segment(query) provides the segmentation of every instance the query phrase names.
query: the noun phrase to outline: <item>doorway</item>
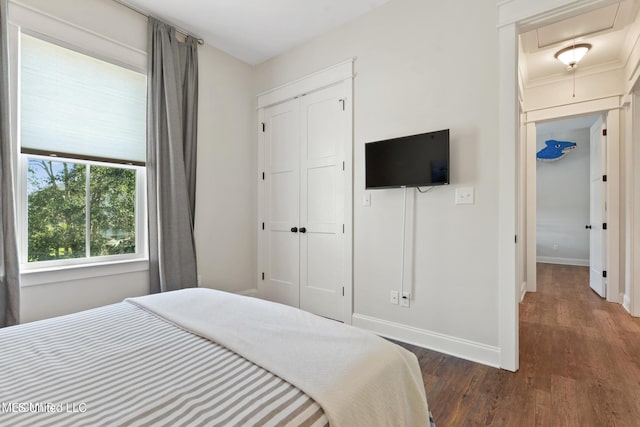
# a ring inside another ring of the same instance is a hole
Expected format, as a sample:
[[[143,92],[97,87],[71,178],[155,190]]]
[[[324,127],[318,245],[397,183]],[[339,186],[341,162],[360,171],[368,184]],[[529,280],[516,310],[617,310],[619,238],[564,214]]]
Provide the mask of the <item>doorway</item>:
[[[587,103],[527,113],[526,138],[526,161],[521,167],[525,167],[526,192],[520,200],[526,211],[526,254],[525,258],[526,272],[526,292],[535,292],[537,280],[535,267],[538,260],[538,224],[537,213],[538,209],[537,172],[539,166],[536,154],[545,144],[544,134],[538,137],[538,125],[547,135],[559,120],[572,120],[563,122],[567,128],[567,123],[580,124],[581,119],[587,123],[593,119],[588,131],[590,142],[589,159],[597,159],[591,147],[600,146],[596,165],[589,164],[589,220],[571,225],[574,230],[573,237],[577,236],[577,226],[584,227],[589,237],[589,247],[595,250],[586,258],[595,269],[590,274],[593,289],[611,302],[621,303],[619,295],[620,283],[620,193],[620,159],[619,155],[620,133],[620,113],[618,108],[602,109]],[[550,243],[551,247],[545,249],[542,260],[553,257],[561,248],[558,234],[558,226],[555,230],[543,229],[543,242],[550,238],[558,240]],[[573,154],[569,152],[551,168],[557,177],[562,175],[559,165]],[[607,140],[604,144],[596,137],[599,132]],[[542,222],[543,227],[546,219],[543,215]],[[576,110],[581,110],[579,115],[575,115]],[[558,135],[570,135],[567,133],[558,133]]]
[[[536,213],[536,263],[582,266],[589,268],[589,285],[601,298],[606,296],[606,278],[602,277],[607,260],[606,233],[604,201],[606,197],[606,156],[603,132],[603,121],[601,113],[536,123]]]
[[[519,35],[531,31],[608,6],[615,3],[607,0],[569,2],[565,0],[551,0],[547,2],[533,4],[526,0],[515,0],[498,4],[499,66],[499,144],[501,155],[499,169],[501,197],[499,207],[500,229],[499,255],[503,261],[499,266],[500,316],[502,320],[499,328],[502,368],[515,371],[519,365],[518,304],[522,274],[527,276],[526,287],[532,286],[531,275],[535,278],[535,269],[523,269],[518,262],[518,255],[524,251],[529,259],[531,238],[522,239],[524,227],[519,228],[517,213],[531,192],[517,190],[518,173],[524,175],[523,162],[519,161],[514,141],[519,141],[519,130],[528,137],[533,132],[535,141],[535,122],[592,113],[607,110],[607,121],[616,121],[615,130],[619,131],[620,109],[625,108],[640,77],[640,73],[636,72],[640,56],[619,62],[627,69],[631,69],[624,84],[624,94],[609,95],[605,90],[613,86],[597,85],[590,86],[596,91],[602,89],[599,93],[586,94],[580,99],[571,99],[571,82],[564,84],[569,90],[548,90],[545,95],[568,93],[567,102],[557,104],[552,108],[535,110],[529,101],[525,102],[522,75],[524,71],[517,66],[522,52]],[[633,222],[625,224],[625,235],[632,238],[629,245],[633,250],[638,244],[638,239],[636,215],[634,210],[628,218],[633,218]],[[635,170],[632,182],[625,180],[625,193],[629,198],[629,204],[634,208],[639,201],[633,191],[638,174]],[[640,279],[628,284],[631,313],[636,312],[635,303],[639,296]],[[627,278],[633,280],[638,276],[632,268],[638,253],[634,252],[625,260]],[[632,131],[624,137],[630,142],[639,122],[634,114]],[[609,207],[619,208],[619,194],[614,192],[608,199],[615,198],[613,204],[607,201]],[[608,182],[619,179],[619,162],[608,178]],[[619,257],[620,246],[608,248],[610,256]],[[522,127],[518,126],[518,107],[527,112],[520,120]],[[637,14],[623,12],[622,17],[636,18]],[[612,275],[621,273],[616,267],[607,273]],[[609,230],[609,236],[618,234],[620,230]],[[631,148],[634,155],[626,158],[636,160],[635,149]],[[633,112],[637,108],[632,98]],[[612,294],[610,285],[606,295]],[[630,122],[626,111],[627,127]],[[530,235],[528,228],[523,234]],[[619,154],[615,145],[615,156]],[[614,298],[620,299],[619,292]],[[524,266],[532,264],[528,260]],[[516,246],[513,238],[516,233]],[[624,149],[630,149],[630,143]],[[615,216],[620,218],[618,210]],[[553,63],[553,57],[548,63]]]

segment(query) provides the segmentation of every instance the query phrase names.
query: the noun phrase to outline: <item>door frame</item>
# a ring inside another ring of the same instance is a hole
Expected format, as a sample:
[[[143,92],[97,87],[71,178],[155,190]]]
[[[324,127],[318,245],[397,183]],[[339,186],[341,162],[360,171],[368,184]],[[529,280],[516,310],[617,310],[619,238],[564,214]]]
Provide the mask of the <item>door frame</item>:
[[[640,230],[640,197],[633,197],[626,202],[627,209],[626,213],[627,221],[626,231],[628,238],[626,248],[626,279],[628,282],[629,292],[622,304],[632,316],[640,317],[640,266]],[[640,165],[640,144],[625,144],[625,151],[627,176],[625,181],[627,194],[637,194],[640,189],[640,167],[633,167]],[[640,92],[636,88],[627,99],[629,111],[626,117],[627,131],[634,135],[640,131]]]
[[[498,276],[499,312],[498,337],[500,352],[500,368],[517,372],[519,365],[519,319],[520,281],[517,273],[522,270],[518,262],[516,247],[518,226],[517,219],[519,197],[519,192],[516,186],[519,165],[516,153],[516,145],[519,140],[518,48],[518,35],[522,32],[616,2],[615,0],[542,0],[535,2],[528,0],[496,0],[498,40],[498,149],[499,153],[498,164]]]
[[[606,152],[607,178],[607,192],[605,202],[607,206],[607,227],[606,240],[607,264],[603,267],[607,272],[607,282],[606,297],[607,301],[620,303],[620,259],[619,255],[620,227],[620,178],[619,169],[620,159],[619,155],[620,137],[620,96],[614,96],[593,101],[588,101],[531,111],[527,112],[525,116],[526,134],[526,147],[527,155],[525,168],[527,182],[525,195],[526,199],[526,269],[527,273],[526,286],[527,292],[535,292],[537,288],[536,283],[537,244],[536,226],[537,222],[536,145],[536,123],[545,121],[563,119],[584,115],[602,113],[607,132]]]
[[[342,82],[345,86],[346,97],[344,103],[344,107],[347,113],[345,129],[346,137],[344,183],[345,187],[344,202],[345,209],[344,216],[345,231],[344,248],[344,269],[343,276],[345,295],[343,321],[348,324],[352,324],[353,304],[353,96],[354,58],[352,58],[272,89],[268,90],[257,95],[258,168],[256,172],[258,192],[258,212],[256,226],[258,243],[257,247],[258,275],[256,282],[259,297],[263,296],[263,283],[262,274],[265,270],[265,245],[266,241],[263,237],[262,223],[265,217],[265,189],[262,174],[265,169],[264,134],[262,126],[264,122],[264,108],[272,106]]]

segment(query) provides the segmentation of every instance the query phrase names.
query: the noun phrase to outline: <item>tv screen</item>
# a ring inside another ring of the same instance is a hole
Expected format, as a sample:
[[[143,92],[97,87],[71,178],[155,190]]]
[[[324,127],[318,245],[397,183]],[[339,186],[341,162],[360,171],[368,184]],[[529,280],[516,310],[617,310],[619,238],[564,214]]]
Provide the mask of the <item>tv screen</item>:
[[[449,129],[438,131],[368,143],[365,144],[365,182],[366,189],[430,186],[449,184]]]

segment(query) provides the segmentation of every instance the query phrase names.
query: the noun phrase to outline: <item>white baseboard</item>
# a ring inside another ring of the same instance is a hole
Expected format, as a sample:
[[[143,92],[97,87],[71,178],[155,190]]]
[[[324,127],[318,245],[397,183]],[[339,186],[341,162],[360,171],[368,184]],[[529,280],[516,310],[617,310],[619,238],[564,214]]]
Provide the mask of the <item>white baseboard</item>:
[[[426,330],[354,313],[351,318],[353,326],[368,330],[384,337],[415,345],[475,362],[498,368],[500,367],[500,348],[487,345]]]
[[[521,285],[521,291],[520,302],[522,302],[527,292],[526,289],[526,285],[527,285],[526,281],[523,281]]]
[[[626,294],[624,294],[622,298],[623,304],[622,304],[626,311],[630,313],[628,314],[631,314],[631,302],[629,296]]]
[[[557,264],[567,265],[584,266],[589,266],[589,260],[587,259],[559,258],[561,257],[544,257],[540,256],[535,260],[540,263]]]

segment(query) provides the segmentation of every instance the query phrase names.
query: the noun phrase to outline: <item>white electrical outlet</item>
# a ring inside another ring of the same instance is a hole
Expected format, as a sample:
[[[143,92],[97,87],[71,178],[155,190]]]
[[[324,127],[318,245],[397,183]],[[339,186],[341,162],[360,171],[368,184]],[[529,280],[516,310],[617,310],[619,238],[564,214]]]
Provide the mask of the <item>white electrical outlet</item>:
[[[410,300],[411,296],[410,292],[403,292],[402,295],[402,297],[400,301],[400,305],[403,307],[410,307]]]
[[[553,250],[555,251],[559,250],[559,246],[558,244],[554,244],[553,246]]]
[[[391,291],[390,294],[390,303],[395,305],[399,304],[399,292],[397,291]]]
[[[455,193],[455,204],[474,204],[474,187],[457,187]]]

